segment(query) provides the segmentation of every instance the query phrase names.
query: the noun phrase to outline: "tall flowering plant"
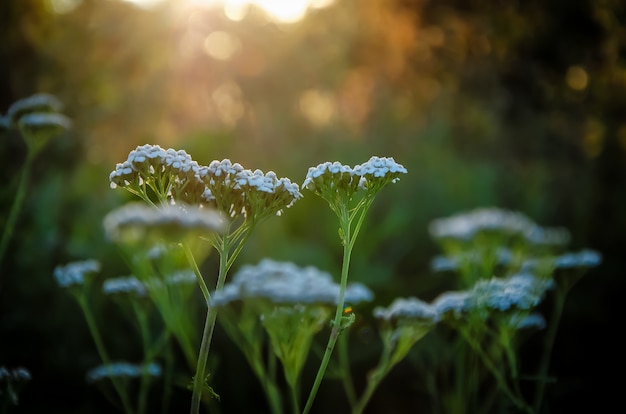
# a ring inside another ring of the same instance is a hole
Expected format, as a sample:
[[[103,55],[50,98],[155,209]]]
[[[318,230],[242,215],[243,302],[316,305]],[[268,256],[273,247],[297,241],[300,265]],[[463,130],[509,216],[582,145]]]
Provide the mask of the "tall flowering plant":
[[[407,173],[406,168],[398,163],[392,158],[373,156],[365,163],[352,167],[336,162],[332,163],[328,162],[309,168],[303,187],[324,199],[335,214],[339,222],[339,234],[343,249],[343,257],[339,296],[327,346],[316,377],[303,412],[309,412],[328,365],[332,353],[340,333],[354,321],[354,315],[343,316],[343,313],[351,253],[367,212],[379,191],[389,184],[397,182],[400,176]]]
[[[242,249],[252,230],[260,223],[273,216],[281,215],[283,210],[292,206],[301,196],[298,185],[285,178],[280,178],[272,171],[265,173],[260,170],[249,170],[227,159],[213,161],[207,166],[201,166],[182,150],[164,149],[155,145],[143,145],[130,152],[127,160],[117,165],[110,175],[111,186],[124,188],[139,197],[152,207],[162,209],[167,205],[195,206],[202,211],[211,210],[220,214],[222,227],[219,231],[209,231],[199,236],[217,250],[220,260],[216,291],[220,291],[224,285],[227,274]],[[207,304],[207,313],[193,383],[192,405],[191,412],[198,413],[204,388],[210,389],[206,383],[206,363],[218,311],[210,303],[210,293],[200,272],[189,241],[180,241],[176,244],[184,251],[190,266],[194,270]]]

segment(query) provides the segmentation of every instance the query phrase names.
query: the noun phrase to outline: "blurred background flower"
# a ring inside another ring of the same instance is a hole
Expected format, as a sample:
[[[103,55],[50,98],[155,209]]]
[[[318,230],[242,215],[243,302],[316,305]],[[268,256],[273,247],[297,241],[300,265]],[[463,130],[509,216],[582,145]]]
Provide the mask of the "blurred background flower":
[[[551,411],[602,411],[617,405],[618,385],[603,373],[624,357],[613,336],[624,286],[626,231],[626,69],[624,28],[626,6],[614,1],[495,2],[483,0],[178,0],[7,0],[0,4],[0,116],[17,100],[38,93],[52,94],[63,103],[63,114],[73,121],[71,130],[48,143],[33,166],[28,193],[0,272],[0,366],[28,365],[33,378],[20,395],[20,407],[26,412],[106,412],[106,403],[84,383],[85,372],[100,363],[73,302],[60,293],[51,275],[56,265],[95,256],[104,265],[98,281],[129,272],[114,246],[106,241],[100,223],[106,213],[132,199],[131,193],[109,190],[110,169],[139,145],[149,144],[186,150],[200,165],[226,158],[303,183],[308,167],[330,160],[353,166],[375,154],[392,157],[410,172],[377,197],[364,224],[351,261],[351,281],[365,283],[377,296],[372,306],[386,305],[399,296],[415,296],[428,301],[455,287],[453,276],[431,272],[430,261],[440,250],[427,231],[429,221],[479,207],[496,206],[521,212],[543,226],[568,228],[573,251],[589,248],[602,254],[602,265],[592,269],[570,292],[555,346],[550,374],[559,379],[548,392]],[[237,263],[255,263],[265,256],[326,269],[337,277],[341,267],[335,219],[316,197],[306,196],[280,218],[255,229]],[[214,381],[224,412],[246,412],[264,398],[245,361],[218,327],[215,337]],[[377,391],[370,405],[371,412],[411,412],[428,410],[430,398],[414,369],[399,364]],[[4,226],[28,148],[15,129],[0,127],[0,170],[4,181],[0,193],[0,229]],[[363,311],[349,334],[357,345],[355,376],[378,361],[372,313]],[[314,409],[323,413],[346,412],[335,400],[338,390],[322,387]],[[109,343],[112,355],[132,358],[138,350],[120,334]],[[541,342],[531,340],[522,349],[531,368]],[[217,254],[200,266],[209,279],[215,277]],[[100,312],[108,322],[122,320],[113,308],[104,305]],[[188,393],[174,394],[171,407],[188,407]],[[313,377],[315,367],[304,366],[302,379]],[[430,347],[428,334],[417,351]],[[122,331],[131,329],[122,322],[117,325]]]

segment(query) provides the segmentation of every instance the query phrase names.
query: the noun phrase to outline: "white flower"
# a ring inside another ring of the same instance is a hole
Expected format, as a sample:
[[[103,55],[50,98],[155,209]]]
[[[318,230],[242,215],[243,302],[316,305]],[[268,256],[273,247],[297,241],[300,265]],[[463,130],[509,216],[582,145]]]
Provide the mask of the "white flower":
[[[103,222],[106,235],[110,240],[119,241],[127,237],[131,240],[140,240],[150,233],[157,233],[164,237],[170,236],[173,238],[182,237],[187,231],[214,232],[222,231],[224,224],[219,214],[213,210],[194,206],[186,206],[168,205],[157,208],[150,207],[142,203],[131,203],[113,210],[105,217]]]
[[[468,310],[468,304],[470,297],[470,293],[465,291],[453,291],[449,292],[445,292],[439,295],[432,303],[434,307],[441,316],[450,314],[458,318]]]
[[[7,112],[7,117],[16,124],[23,115],[35,112],[59,112],[62,108],[62,103],[57,98],[52,95],[43,93],[38,93],[14,102],[9,108]]]
[[[339,297],[340,286],[334,282],[331,275],[312,266],[304,267],[299,267],[289,262],[277,262],[270,259],[264,259],[257,266],[247,265],[243,266],[233,277],[232,281],[221,290],[214,293],[212,297],[214,305],[223,305],[233,301],[257,298],[266,299],[275,303],[310,304],[320,303],[325,304],[337,304]],[[372,300],[374,294],[362,284],[355,283],[347,286],[344,297],[346,303],[355,304]]]
[[[375,308],[373,313],[376,318],[388,321],[402,319],[408,319],[420,321],[424,321],[434,323],[438,321],[439,317],[439,313],[436,307],[417,298],[413,297],[407,298],[396,298],[388,308],[379,307]]]
[[[566,268],[589,267],[596,267],[602,262],[602,258],[601,254],[593,250],[588,249],[584,249],[577,253],[567,253],[557,257],[555,260],[555,264],[557,268]]]
[[[121,377],[136,378],[146,373],[151,376],[156,377],[160,376],[162,371],[160,365],[153,363],[145,365],[140,365],[123,362],[116,362],[106,365],[101,365],[89,371],[86,376],[87,382],[95,382],[105,378]]]
[[[102,289],[104,294],[132,293],[136,294],[136,295],[141,297],[146,295],[147,293],[145,286],[134,276],[127,277],[115,278],[108,279],[104,281]]]
[[[85,276],[90,274],[99,272],[101,269],[101,264],[96,260],[91,260],[71,262],[63,266],[57,266],[54,270],[54,277],[60,287],[68,287],[76,285],[83,285]]]

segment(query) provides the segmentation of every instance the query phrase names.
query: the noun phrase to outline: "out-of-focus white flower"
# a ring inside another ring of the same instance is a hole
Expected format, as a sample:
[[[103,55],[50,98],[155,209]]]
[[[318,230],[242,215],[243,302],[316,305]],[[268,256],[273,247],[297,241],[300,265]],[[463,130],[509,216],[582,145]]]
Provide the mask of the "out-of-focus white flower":
[[[14,102],[9,108],[7,112],[7,118],[17,126],[18,122],[24,115],[36,112],[42,113],[57,112],[61,110],[63,105],[55,96],[43,93],[38,93]]]
[[[107,378],[119,377],[126,378],[136,378],[141,376],[145,373],[153,377],[161,376],[162,370],[159,364],[153,363],[141,365],[124,362],[116,362],[106,365],[101,365],[94,368],[86,374],[86,380],[91,383]]]
[[[26,381],[31,380],[31,374],[27,369],[23,367],[19,367],[11,369],[6,368],[5,366],[0,366],[0,384],[3,381]]]
[[[555,258],[555,266],[558,268],[582,268],[595,267],[601,264],[602,260],[602,257],[600,253],[596,251],[588,249],[584,249],[577,253],[566,253]]]
[[[424,322],[436,323],[439,318],[439,313],[436,307],[419,299],[414,297],[408,298],[396,298],[388,308],[378,307],[374,309],[374,317],[388,321],[395,320],[412,320]]]
[[[143,203],[131,203],[109,212],[103,222],[106,236],[113,241],[129,241],[133,242],[140,241],[151,235],[162,238],[175,240],[185,236],[190,232],[221,232],[224,226],[223,221],[218,213],[211,209],[189,206],[167,205],[156,208],[151,207]]]
[[[145,286],[134,276],[130,276],[128,277],[112,278],[104,281],[102,289],[104,294],[114,294],[127,293],[134,294],[140,297],[146,296],[147,292]]]
[[[429,226],[429,232],[436,239],[457,239],[469,241],[481,232],[495,232],[510,236],[520,236],[526,239],[528,243],[535,245],[563,245],[569,242],[569,232],[562,228],[542,228],[522,213],[491,207],[493,208],[481,208],[447,217],[433,220]]]
[[[96,260],[90,260],[72,262],[62,266],[57,266],[54,270],[54,277],[60,287],[70,287],[76,285],[82,285],[85,281],[85,277],[91,274],[99,272],[101,269],[101,264]]]
[[[334,282],[331,275],[312,266],[301,267],[289,262],[277,262],[270,259],[264,259],[257,266],[247,265],[243,266],[233,277],[232,281],[221,290],[211,295],[213,304],[220,306],[236,300],[257,299],[266,299],[274,303],[313,304],[338,304],[340,286]],[[372,292],[362,284],[355,283],[347,286],[344,297],[345,303],[356,304],[374,299]]]

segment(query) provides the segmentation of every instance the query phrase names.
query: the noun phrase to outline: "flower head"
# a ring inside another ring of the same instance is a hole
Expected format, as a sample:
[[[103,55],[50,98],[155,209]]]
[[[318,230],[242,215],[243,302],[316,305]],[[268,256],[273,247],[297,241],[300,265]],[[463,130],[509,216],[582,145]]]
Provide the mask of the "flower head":
[[[105,378],[111,378],[115,377],[124,378],[136,378],[141,376],[145,373],[150,376],[157,377],[161,375],[162,370],[160,365],[155,363],[143,364],[144,365],[133,364],[125,362],[116,362],[106,365],[101,365],[94,368],[87,373],[86,376],[87,381],[91,383],[96,382]]]
[[[374,317],[387,321],[398,320],[412,320],[429,323],[435,323],[438,321],[439,315],[438,309],[432,305],[414,297],[408,298],[397,298],[388,308],[378,307],[374,309]]]
[[[170,196],[174,201],[181,201],[187,203],[198,203],[204,190],[204,185],[199,177],[200,167],[185,150],[164,149],[158,145],[145,144],[137,147],[129,153],[127,160],[117,164],[115,169],[110,173],[109,178],[112,188],[121,187],[137,194],[145,196],[144,184],[150,186],[162,201]]]
[[[114,295],[117,294],[130,294],[139,297],[143,297],[147,295],[147,291],[146,288],[142,282],[134,276],[127,276],[129,277],[112,278],[104,281],[102,289],[104,294]]]
[[[372,156],[368,161],[355,167],[354,170],[356,174],[362,177],[360,184],[361,187],[367,190],[377,190],[390,183],[395,183],[399,180],[400,174],[406,174],[407,170],[405,167],[398,163],[391,157],[382,157]]]
[[[19,121],[24,115],[37,112],[38,113],[42,113],[59,112],[62,108],[62,103],[57,98],[52,95],[43,93],[38,93],[14,102],[9,108],[7,112],[7,118],[15,125],[17,125]]]
[[[310,167],[302,187],[314,192],[323,197],[325,193],[330,191],[339,193],[343,192],[349,195],[353,194],[358,190],[361,176],[354,171],[350,166],[342,164],[338,162],[325,162],[314,167]]]
[[[60,287],[69,287],[77,285],[82,285],[85,281],[85,277],[97,273],[101,270],[101,264],[96,260],[91,260],[71,262],[63,266],[57,266],[54,270],[54,277]]]
[[[223,222],[219,214],[213,210],[194,206],[165,205],[155,209],[142,203],[131,203],[113,210],[105,217],[103,222],[106,235],[111,241],[121,241],[134,243],[144,241],[146,238],[154,244],[163,240],[179,240],[193,233],[204,234],[208,232],[221,232],[223,228]]]
[[[323,304],[336,305],[339,298],[339,285],[334,282],[331,275],[312,266],[300,267],[290,262],[277,262],[270,259],[264,259],[257,266],[247,265],[243,266],[233,277],[232,281],[221,290],[214,293],[212,299],[215,305],[224,305],[235,300],[258,299],[265,299],[273,303],[288,304]],[[345,301],[352,304],[357,304],[364,301],[371,301],[374,295],[362,284],[356,283],[347,286],[345,293]]]
[[[506,279],[493,278],[489,280],[481,280],[477,282],[471,291],[470,306],[477,309],[486,308],[498,311],[519,310],[528,310],[538,305],[542,298],[546,290],[552,287],[552,280],[541,280],[530,274],[526,273],[521,273]]]
[[[245,169],[238,163],[232,164],[230,160],[226,159],[221,161],[213,160],[208,167],[201,167],[198,175],[205,184],[206,188],[202,197],[205,201],[213,204],[220,211],[224,212],[228,217],[235,218],[241,216],[252,219],[258,219],[273,215],[280,215],[283,209],[291,207],[301,196],[298,185],[293,183],[287,178],[278,178],[274,172],[263,173],[260,169],[253,171]]]
[[[558,268],[586,268],[599,266],[602,261],[602,257],[601,254],[593,250],[585,249],[577,253],[566,253],[555,258],[555,266]]]

